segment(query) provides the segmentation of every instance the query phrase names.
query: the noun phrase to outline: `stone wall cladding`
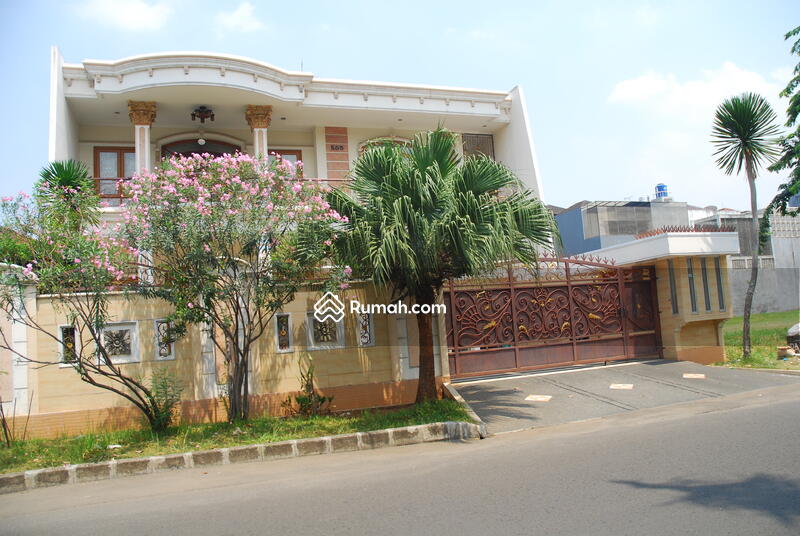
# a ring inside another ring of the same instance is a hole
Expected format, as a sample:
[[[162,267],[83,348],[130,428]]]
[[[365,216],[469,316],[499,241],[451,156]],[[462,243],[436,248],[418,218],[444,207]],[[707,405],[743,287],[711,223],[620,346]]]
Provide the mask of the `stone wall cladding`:
[[[114,460],[97,463],[72,465],[5,474],[0,474],[0,494],[17,492],[41,487],[77,483],[181,469],[190,467],[259,461],[360,450],[364,450],[445,440],[460,441],[482,438],[480,427],[476,424],[464,422],[436,423],[360,433],[353,433],[327,437],[293,440],[275,443],[249,445],[178,454]]]

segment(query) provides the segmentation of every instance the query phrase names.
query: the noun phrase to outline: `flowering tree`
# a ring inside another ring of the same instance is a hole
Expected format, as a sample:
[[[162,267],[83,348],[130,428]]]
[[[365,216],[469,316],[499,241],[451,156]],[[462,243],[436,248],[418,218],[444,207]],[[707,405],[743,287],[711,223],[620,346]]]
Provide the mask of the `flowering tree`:
[[[322,278],[329,284],[338,281],[344,270],[322,272],[319,267],[329,254],[337,223],[346,221],[323,200],[328,188],[316,182],[302,180],[302,166],[279,158],[271,162],[240,154],[217,157],[196,154],[189,157],[176,156],[165,162],[160,170],[134,177],[126,187],[130,200],[124,211],[124,242],[137,257],[141,275],[139,289],[145,296],[162,298],[174,306],[173,328],[178,334],[190,323],[211,327],[213,344],[224,356],[227,370],[228,417],[230,421],[248,418],[248,369],[255,343],[266,331],[275,312],[292,299],[299,288],[308,285],[309,279]]]
[[[40,365],[70,364],[84,382],[124,397],[141,411],[154,431],[161,431],[168,426],[176,400],[172,397],[167,401],[148,383],[114,361],[112,346],[104,330],[109,321],[108,306],[111,292],[120,290],[130,281],[129,268],[133,259],[127,244],[114,237],[115,229],[104,225],[90,226],[90,222],[97,221],[99,200],[94,191],[93,184],[88,180],[64,186],[46,180],[37,184],[33,200],[26,194],[3,198],[0,204],[0,216],[3,228],[29,253],[31,260],[23,267],[8,264],[14,259],[1,258],[4,263],[0,272],[0,310],[18,323],[35,330],[54,341],[60,348],[60,356],[28,355],[19,352],[11,339],[11,334],[0,330],[0,348],[8,350],[21,359]],[[52,305],[71,325],[67,334],[56,332],[27,310],[26,290],[34,286],[39,294],[49,294]]]

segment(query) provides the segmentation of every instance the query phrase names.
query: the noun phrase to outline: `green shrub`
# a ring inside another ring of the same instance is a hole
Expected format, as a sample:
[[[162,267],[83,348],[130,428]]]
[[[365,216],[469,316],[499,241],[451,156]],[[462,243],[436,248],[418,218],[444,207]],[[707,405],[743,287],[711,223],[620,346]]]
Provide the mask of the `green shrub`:
[[[154,432],[163,432],[171,425],[174,417],[174,412],[176,405],[180,402],[181,394],[183,389],[180,385],[174,373],[166,369],[156,369],[152,374],[150,382],[150,389],[153,400],[154,413],[153,420],[150,424],[151,428]]]
[[[333,397],[322,396],[315,388],[315,379],[313,358],[307,354],[308,365],[304,367],[302,357],[299,361],[300,367],[300,380],[302,393],[293,397],[289,396],[286,401],[282,402],[282,406],[290,415],[297,414],[306,417],[322,415],[330,412],[330,407]]]

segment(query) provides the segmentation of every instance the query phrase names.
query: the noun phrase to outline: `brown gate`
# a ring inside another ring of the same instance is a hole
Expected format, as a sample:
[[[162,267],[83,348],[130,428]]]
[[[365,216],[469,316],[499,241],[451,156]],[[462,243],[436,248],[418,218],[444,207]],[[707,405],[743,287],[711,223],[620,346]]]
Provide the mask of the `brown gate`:
[[[536,268],[511,265],[486,278],[451,281],[445,290],[444,301],[447,306],[448,350],[451,376],[455,378],[497,373],[646,357],[659,357],[661,351],[654,268],[650,266],[623,269],[593,258],[541,258]]]

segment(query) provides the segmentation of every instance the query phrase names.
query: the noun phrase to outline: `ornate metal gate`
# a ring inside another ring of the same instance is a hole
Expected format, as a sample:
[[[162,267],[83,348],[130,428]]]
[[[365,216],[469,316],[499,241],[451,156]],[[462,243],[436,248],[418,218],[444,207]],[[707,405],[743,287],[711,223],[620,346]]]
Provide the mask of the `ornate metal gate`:
[[[661,349],[654,267],[619,268],[595,258],[541,258],[537,266],[532,268],[515,265],[500,269],[486,278],[451,281],[445,291],[444,300],[447,305],[447,319],[450,374],[456,378],[512,371],[553,367],[646,357],[659,357]]]

